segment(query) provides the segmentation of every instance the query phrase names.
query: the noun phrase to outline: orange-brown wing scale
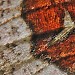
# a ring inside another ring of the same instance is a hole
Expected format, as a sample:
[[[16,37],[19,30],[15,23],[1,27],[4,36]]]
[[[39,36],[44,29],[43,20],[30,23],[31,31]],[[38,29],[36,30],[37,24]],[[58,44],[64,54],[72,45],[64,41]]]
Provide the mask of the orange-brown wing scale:
[[[67,9],[70,14],[73,21],[75,22],[75,0],[73,2],[69,3],[65,4],[67,5],[64,4],[64,6],[66,9],[66,11]]]
[[[36,33],[34,34],[39,34],[53,30],[57,29],[61,27],[63,27],[63,20],[64,14],[63,10],[62,10],[57,7],[50,8],[46,7],[44,8],[43,8],[35,12],[29,13],[26,15],[26,21],[30,23],[32,27],[34,32]],[[58,15],[58,13],[59,13],[59,14]],[[61,16],[61,14],[62,14],[62,15]]]
[[[26,0],[22,3],[24,4],[24,9],[23,7],[24,12],[28,12],[29,10],[29,12],[36,9],[41,8],[45,6],[50,6],[51,4],[50,0]]]
[[[54,45],[50,47],[47,46],[48,42],[50,42],[50,37],[47,36],[47,37],[39,39],[37,38],[35,41],[34,48],[35,46],[34,50],[31,50],[34,52],[31,52],[35,55],[33,56],[44,58],[42,59],[47,59],[51,61],[49,62],[58,62],[61,67],[61,68],[68,69],[73,69],[71,68],[75,63],[75,33],[73,34],[72,34],[65,40],[59,43],[57,43]],[[75,73],[75,66],[72,68],[74,68],[73,70]]]
[[[61,69],[63,69],[63,70],[67,70],[67,72],[72,73],[71,75],[75,75],[75,55],[72,56],[69,56],[61,59],[57,62],[57,65],[59,65]],[[70,74],[69,75],[70,75]]]
[[[28,23],[31,29],[32,29],[35,34],[39,34],[44,33],[46,32],[55,30],[61,27],[64,27],[63,24],[64,17],[65,15],[63,11],[64,11],[62,6],[60,9],[59,6],[60,8],[59,4],[57,5],[51,5],[53,4],[53,0],[49,1],[51,0],[40,0],[42,1],[38,0],[30,0],[28,1],[29,0],[25,1],[25,5],[26,7],[22,10],[26,10],[22,12],[25,13],[25,18],[24,18],[27,23],[27,25]],[[30,12],[27,12],[28,11]]]
[[[22,3],[24,3],[23,11],[22,12],[24,17],[24,21],[25,20],[28,25],[29,23],[29,25],[32,30],[35,35],[36,33],[36,38],[35,36],[32,40],[33,43],[32,52],[34,55],[34,56],[44,58],[42,59],[47,59],[52,62],[57,62],[60,67],[61,65],[61,68],[66,69],[70,69],[70,71],[75,72],[75,28],[74,31],[72,31],[71,35],[69,35],[67,39],[61,42],[55,44],[55,45],[48,47],[48,44],[56,34],[56,33],[54,34],[53,32],[57,30],[57,33],[59,29],[60,31],[60,28],[64,28],[63,22],[64,23],[65,10],[67,10],[70,14],[71,17],[74,22],[75,22],[75,0],[26,0]],[[48,34],[50,33],[52,32],[52,34]]]

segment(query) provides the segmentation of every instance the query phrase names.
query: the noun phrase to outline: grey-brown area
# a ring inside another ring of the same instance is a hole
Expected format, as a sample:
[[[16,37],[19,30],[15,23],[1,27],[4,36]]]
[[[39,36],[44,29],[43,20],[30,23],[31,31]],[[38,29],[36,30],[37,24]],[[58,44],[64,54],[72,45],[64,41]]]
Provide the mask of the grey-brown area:
[[[31,53],[30,55],[31,47],[30,49],[31,44],[30,40],[32,33],[32,32],[21,17],[21,8],[22,10],[21,6],[22,0],[0,0],[0,75],[67,75],[67,73],[65,72],[63,72],[57,67],[53,64],[48,64],[45,60],[45,62],[39,59],[35,59],[32,55]],[[68,20],[67,20],[65,24],[68,23]]]

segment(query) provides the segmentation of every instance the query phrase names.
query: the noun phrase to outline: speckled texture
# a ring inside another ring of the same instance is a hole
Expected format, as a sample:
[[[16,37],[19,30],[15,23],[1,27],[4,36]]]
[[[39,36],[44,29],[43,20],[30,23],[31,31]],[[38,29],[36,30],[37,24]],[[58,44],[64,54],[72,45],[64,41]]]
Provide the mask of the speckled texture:
[[[21,16],[21,6],[20,6],[22,2],[22,0],[0,0],[0,75],[67,75],[67,73],[62,71],[56,66],[53,64],[48,64],[48,63],[43,61],[39,59],[36,59],[30,54],[31,48],[30,49],[31,44],[30,40],[32,32],[31,31],[24,21],[21,17],[20,14]],[[4,9],[4,13],[3,11]],[[9,9],[9,13],[8,11]]]

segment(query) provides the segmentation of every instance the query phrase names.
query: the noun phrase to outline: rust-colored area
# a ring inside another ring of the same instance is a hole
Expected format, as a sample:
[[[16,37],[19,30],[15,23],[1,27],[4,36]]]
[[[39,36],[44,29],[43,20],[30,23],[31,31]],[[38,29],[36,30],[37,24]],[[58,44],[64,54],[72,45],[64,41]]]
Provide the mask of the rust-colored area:
[[[75,1],[73,0],[72,1],[68,0],[40,0],[42,1],[38,0],[26,0],[25,2],[24,0],[23,14],[25,15],[22,15],[26,18],[24,18],[27,23],[27,25],[28,23],[30,27],[35,34],[39,34],[44,33],[46,32],[55,30],[59,28],[64,27],[63,25],[64,21],[63,22],[65,14],[64,11],[67,10],[68,10],[71,15],[73,20],[75,19]]]
[[[70,14],[73,21],[75,22],[75,0],[73,2],[65,4],[64,7],[65,5],[66,11],[67,9]]]
[[[30,13],[26,15],[26,21],[30,23],[32,25],[33,31],[37,34],[39,34],[50,31],[57,29],[64,26],[63,25],[64,12],[63,11],[65,10],[62,10],[57,7],[50,8],[46,7],[44,8],[39,10],[35,12]],[[62,15],[61,16],[61,14],[62,14]]]
[[[71,72],[74,72],[75,74],[75,55],[71,56],[69,56],[61,59],[57,62],[60,67],[65,70],[67,70]]]
[[[65,40],[59,43],[57,43],[54,45],[50,47],[48,47],[47,43],[48,44],[48,42],[50,42],[50,40],[48,41],[49,38],[46,38],[47,37],[44,38],[36,41],[35,49],[34,52],[33,52],[35,56],[37,56],[37,57],[40,56],[40,57],[43,57],[45,59],[45,58],[50,58],[50,60],[51,62],[60,61],[61,60],[61,63],[59,62],[61,67],[62,66],[62,69],[63,67],[66,67],[66,68],[71,68],[71,66],[73,66],[74,63],[75,63],[75,34],[73,34],[68,37],[67,40]],[[41,55],[43,55],[41,56]],[[73,58],[72,58],[73,57]],[[70,60],[70,61],[69,60]],[[72,60],[72,61],[71,60]],[[63,62],[64,62],[64,63]],[[63,63],[63,64],[62,64]],[[66,65],[67,64],[67,65]],[[63,66],[64,65],[64,66]]]
[[[40,57],[44,57],[42,58],[45,59],[49,58],[51,62],[58,62],[58,65],[62,67],[60,68],[69,69],[71,70],[69,71],[75,72],[75,33],[72,32],[64,41],[60,42],[57,43],[49,47],[48,44],[55,36],[51,34],[51,35],[52,36],[48,35],[49,31],[50,33],[54,31],[59,30],[62,28],[65,28],[63,24],[64,24],[65,10],[68,11],[74,23],[75,23],[75,0],[25,0],[24,3],[23,9],[22,11],[22,15],[25,21],[30,27],[32,30],[34,35],[32,36],[37,35],[37,36],[42,35],[44,36],[41,37],[36,37],[32,40],[34,44],[33,48],[32,52],[33,51],[34,56]],[[46,34],[47,33],[48,36],[45,36]],[[36,39],[35,41],[33,40]]]
[[[44,7],[45,6],[50,6],[51,4],[50,0],[25,0],[24,3],[24,12],[26,12],[40,8]]]

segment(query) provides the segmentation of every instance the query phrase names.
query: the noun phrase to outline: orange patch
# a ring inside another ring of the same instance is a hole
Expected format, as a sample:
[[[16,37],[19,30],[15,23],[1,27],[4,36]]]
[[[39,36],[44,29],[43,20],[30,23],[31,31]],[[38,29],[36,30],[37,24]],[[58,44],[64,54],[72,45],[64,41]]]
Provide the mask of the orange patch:
[[[75,73],[75,28],[74,31],[70,32],[72,33],[68,35],[67,39],[63,41],[58,43],[58,42],[55,44],[49,47],[48,44],[61,30],[63,27],[64,29],[64,21],[65,11],[66,9],[69,13],[71,17],[75,24],[75,0],[26,0],[22,3],[24,4],[22,12],[22,16],[27,24],[29,25],[33,32],[33,36],[35,36],[35,35],[37,36],[32,39],[34,46],[33,44],[32,52],[34,56],[44,58],[42,59],[47,59],[52,62],[58,63],[59,66],[64,69],[68,69],[74,73]]]

